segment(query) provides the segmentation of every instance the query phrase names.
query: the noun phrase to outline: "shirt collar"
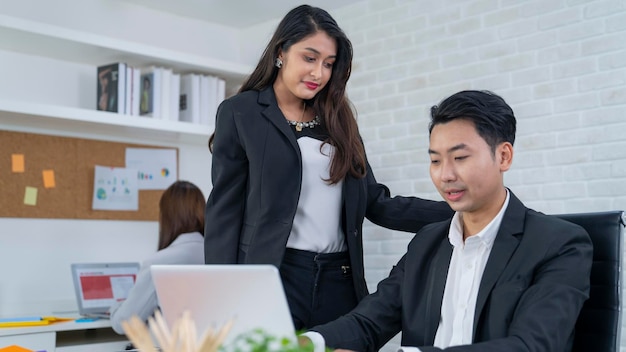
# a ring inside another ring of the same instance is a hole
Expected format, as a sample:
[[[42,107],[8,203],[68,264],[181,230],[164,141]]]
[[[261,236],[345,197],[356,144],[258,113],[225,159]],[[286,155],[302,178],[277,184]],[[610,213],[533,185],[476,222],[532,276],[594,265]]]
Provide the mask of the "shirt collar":
[[[496,236],[506,209],[508,205],[510,198],[509,190],[505,187],[506,193],[505,201],[497,215],[478,233],[471,238],[477,238],[474,241],[478,240],[491,247]],[[448,236],[450,244],[455,247],[464,245],[463,237],[463,231],[462,216],[460,212],[455,212],[451,222]]]

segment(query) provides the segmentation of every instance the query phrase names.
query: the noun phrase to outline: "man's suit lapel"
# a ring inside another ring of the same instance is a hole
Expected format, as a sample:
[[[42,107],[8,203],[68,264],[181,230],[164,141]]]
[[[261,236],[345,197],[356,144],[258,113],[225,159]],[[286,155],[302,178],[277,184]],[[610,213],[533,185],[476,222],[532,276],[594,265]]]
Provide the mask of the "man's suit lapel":
[[[510,198],[509,203],[502,220],[498,233],[496,237],[480,283],[477,299],[473,325],[475,334],[477,330],[479,320],[488,297],[494,286],[501,274],[505,269],[508,263],[518,246],[520,239],[516,236],[523,232],[526,209],[519,199],[509,190]]]
[[[427,300],[428,303],[426,317],[425,331],[424,335],[426,339],[426,345],[433,345],[435,336],[440,321],[442,301],[450,262],[453,248],[446,235],[439,246],[434,258],[429,272],[428,285],[429,290]],[[446,229],[450,228],[447,225]]]
[[[258,103],[267,107],[261,113],[282,133],[283,133],[292,145],[295,150],[299,150],[296,137],[290,128],[278,106],[274,93],[273,88],[270,86],[259,92]]]

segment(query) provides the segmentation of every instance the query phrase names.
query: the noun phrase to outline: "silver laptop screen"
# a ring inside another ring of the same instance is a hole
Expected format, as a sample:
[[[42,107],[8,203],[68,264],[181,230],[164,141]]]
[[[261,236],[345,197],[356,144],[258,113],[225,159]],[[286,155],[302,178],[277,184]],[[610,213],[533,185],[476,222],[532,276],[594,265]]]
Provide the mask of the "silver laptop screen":
[[[71,265],[74,285],[76,295],[79,314],[84,315],[105,313],[111,305],[118,301],[124,300],[128,295],[135,282],[139,267],[139,263],[77,263]]]

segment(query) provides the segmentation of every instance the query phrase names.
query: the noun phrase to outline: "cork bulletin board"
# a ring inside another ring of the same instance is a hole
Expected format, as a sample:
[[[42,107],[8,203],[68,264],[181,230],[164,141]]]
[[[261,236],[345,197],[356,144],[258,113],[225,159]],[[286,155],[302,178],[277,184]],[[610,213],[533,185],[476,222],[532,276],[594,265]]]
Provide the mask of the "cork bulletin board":
[[[0,217],[31,218],[94,219],[158,221],[158,202],[164,190],[139,190],[139,211],[114,211],[92,210],[92,201],[94,181],[94,166],[125,167],[125,148],[160,148],[151,146],[36,134],[0,130]],[[29,192],[36,192],[36,204],[29,200]],[[23,162],[23,171],[16,173],[14,169],[21,162]],[[23,160],[12,160],[16,156],[23,155]],[[176,150],[178,160],[178,149],[167,147]],[[54,176],[51,180],[51,170]]]

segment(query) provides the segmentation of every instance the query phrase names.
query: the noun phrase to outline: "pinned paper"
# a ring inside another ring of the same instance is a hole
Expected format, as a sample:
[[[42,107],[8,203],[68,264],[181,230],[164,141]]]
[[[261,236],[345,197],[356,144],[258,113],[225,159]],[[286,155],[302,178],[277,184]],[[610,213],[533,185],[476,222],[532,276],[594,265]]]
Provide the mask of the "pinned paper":
[[[178,179],[177,170],[177,153],[176,149],[140,148],[126,148],[126,168],[130,168],[137,169],[138,190],[155,190],[166,189]]]
[[[124,168],[99,166],[95,165],[92,209],[97,210],[120,210],[137,211],[139,208],[137,180],[137,170]]]
[[[37,204],[37,197],[38,189],[34,187],[29,187],[27,186],[25,190],[24,203],[25,205],[29,205],[34,206]]]
[[[54,170],[43,170],[43,175],[44,187],[47,188],[54,188],[55,186],[55,177]]]
[[[22,154],[12,154],[12,172],[15,173],[23,173],[25,170],[25,166],[24,155]]]

